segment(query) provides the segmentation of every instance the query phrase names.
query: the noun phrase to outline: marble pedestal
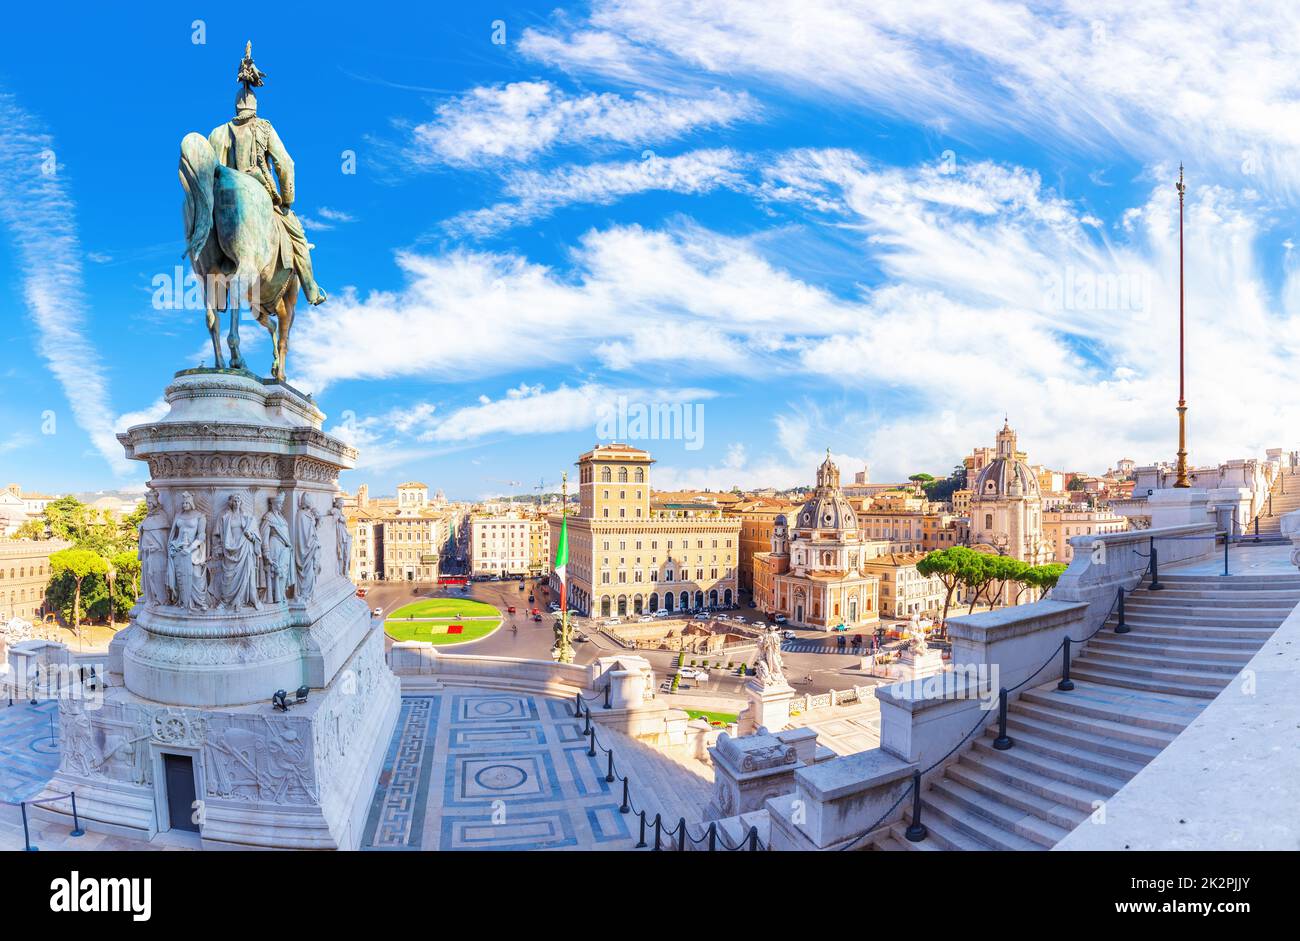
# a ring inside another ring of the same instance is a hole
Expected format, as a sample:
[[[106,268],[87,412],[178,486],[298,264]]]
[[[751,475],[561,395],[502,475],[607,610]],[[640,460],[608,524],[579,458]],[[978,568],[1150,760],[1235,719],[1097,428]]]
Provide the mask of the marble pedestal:
[[[782,731],[790,722],[790,703],[794,696],[794,690],[784,680],[764,687],[756,677],[746,682],[744,689],[748,704],[738,718],[739,735],[744,736],[752,734],[761,727]]]
[[[1195,488],[1168,488],[1156,490],[1148,497],[1147,502],[1152,529],[1203,523],[1210,521],[1209,494],[1205,489]]]
[[[905,681],[919,679],[939,673],[945,670],[942,655],[939,650],[931,649],[919,654],[910,649],[901,654],[899,660],[900,679]]]
[[[148,838],[193,820],[204,844],[288,848],[356,848],[375,784],[400,706],[399,682],[384,662],[382,623],[374,619],[347,576],[348,538],[335,502],[338,472],[355,465],[356,451],[320,431],[324,417],[307,397],[287,386],[237,371],[193,370],[180,373],[167,389],[168,415],[119,435],[128,457],[149,462],[150,513],[141,532],[142,597],[108,651],[109,688],[99,709],[60,700],[61,765],[47,793],[75,790],[85,826]],[[291,697],[305,686],[308,700],[282,712],[272,706],[271,695],[284,689]],[[176,584],[183,579],[192,602],[186,606]],[[270,551],[287,539],[287,555]]]

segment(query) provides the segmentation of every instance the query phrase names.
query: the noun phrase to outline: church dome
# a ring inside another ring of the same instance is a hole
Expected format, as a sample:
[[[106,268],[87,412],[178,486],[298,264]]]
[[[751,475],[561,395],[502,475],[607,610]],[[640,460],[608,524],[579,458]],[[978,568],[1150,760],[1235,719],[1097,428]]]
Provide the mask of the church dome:
[[[797,519],[797,527],[802,530],[822,530],[855,531],[857,527],[856,515],[849,502],[839,489],[839,471],[831,459],[828,451],[827,458],[817,471],[817,487],[813,495],[800,509]]]
[[[997,456],[979,471],[972,493],[972,499],[976,501],[1009,497],[1035,498],[1041,496],[1037,477],[1016,451],[1016,435],[1006,423],[998,436]]]

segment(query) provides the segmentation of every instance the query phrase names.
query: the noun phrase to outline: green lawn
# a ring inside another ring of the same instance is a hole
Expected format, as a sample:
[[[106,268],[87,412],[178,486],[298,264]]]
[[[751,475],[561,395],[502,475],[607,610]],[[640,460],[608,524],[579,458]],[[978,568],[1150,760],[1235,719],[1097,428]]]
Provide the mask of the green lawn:
[[[690,719],[703,718],[711,722],[721,722],[725,724],[735,723],[738,719],[738,715],[716,712],[686,709],[686,711]]]
[[[387,618],[390,622],[408,617],[421,618],[445,618],[495,616],[499,618],[500,612],[494,606],[470,599],[448,598],[439,597],[419,601],[402,607],[388,614]]]
[[[386,633],[396,641],[418,641],[440,645],[451,645],[479,639],[490,634],[501,625],[500,617],[488,620],[474,621],[459,621],[455,619],[446,619],[419,621],[393,620],[386,621],[385,626]],[[448,634],[447,629],[451,624],[462,624],[463,632],[459,634]]]

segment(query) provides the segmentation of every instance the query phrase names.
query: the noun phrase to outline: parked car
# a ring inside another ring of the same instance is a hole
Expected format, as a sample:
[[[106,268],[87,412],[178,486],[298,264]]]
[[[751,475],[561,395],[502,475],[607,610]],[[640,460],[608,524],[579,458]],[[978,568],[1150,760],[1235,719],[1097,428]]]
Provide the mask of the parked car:
[[[711,619],[711,615],[707,612],[702,611],[694,615],[694,619],[701,620],[707,620]]]
[[[532,620],[539,623],[542,622],[543,619],[540,613],[534,613]]]
[[[560,611],[560,606],[557,602],[551,601],[548,606],[551,611]]]
[[[689,679],[703,681],[709,680],[709,674],[707,670],[690,667],[681,667],[676,672],[684,679]]]
[[[512,605],[507,608],[509,614],[516,614],[517,612],[515,606]]]
[[[718,620],[730,620],[730,615],[723,613],[721,613],[716,616]]]
[[[525,591],[525,586],[522,582],[517,589],[521,592]]]
[[[653,616],[642,616],[637,619],[638,623],[642,623],[653,622],[654,618]]]
[[[374,617],[378,617],[382,616],[383,612],[383,607],[375,607],[372,613]]]
[[[793,631],[789,630],[782,631],[782,637],[784,640],[791,641],[795,640],[797,636]]]
[[[528,602],[532,605],[535,601],[535,597],[531,592],[528,597]]]
[[[779,624],[783,624],[788,623],[788,617],[782,614],[777,614],[773,619],[775,623]]]
[[[620,618],[614,617],[606,620],[605,623],[608,626],[613,626],[620,625],[622,622]]]

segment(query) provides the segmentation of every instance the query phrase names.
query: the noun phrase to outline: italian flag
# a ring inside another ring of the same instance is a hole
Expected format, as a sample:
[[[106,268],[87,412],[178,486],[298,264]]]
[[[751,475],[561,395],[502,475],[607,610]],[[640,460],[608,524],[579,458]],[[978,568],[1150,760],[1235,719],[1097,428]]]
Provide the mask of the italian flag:
[[[567,563],[569,554],[567,532],[567,515],[562,515],[562,525],[553,568],[559,582],[559,601],[561,616],[567,611],[567,600],[566,596],[567,580]]]

